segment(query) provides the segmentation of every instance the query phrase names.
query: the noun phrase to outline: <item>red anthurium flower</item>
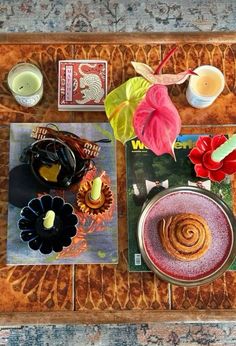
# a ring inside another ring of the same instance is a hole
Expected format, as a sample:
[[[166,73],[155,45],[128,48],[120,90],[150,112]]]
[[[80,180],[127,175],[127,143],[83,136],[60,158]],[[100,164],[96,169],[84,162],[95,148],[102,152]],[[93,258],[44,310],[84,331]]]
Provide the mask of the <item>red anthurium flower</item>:
[[[151,150],[157,155],[161,155],[165,153],[168,153],[174,156],[174,152],[173,148],[176,138],[180,131],[181,125],[181,120],[178,113],[169,96],[167,87],[162,85],[152,85],[147,92],[145,97],[136,108],[133,119],[133,124],[137,137]]]
[[[226,141],[228,139],[223,135],[217,135],[212,138],[208,136],[200,136],[197,141],[195,146],[190,152],[189,157],[191,161],[195,166],[194,168],[196,173],[196,176],[204,178],[208,178],[213,181],[218,182],[222,181],[226,175],[232,174],[236,172],[236,149],[232,152],[221,161],[220,162],[216,162],[211,159],[211,155],[213,151]]]

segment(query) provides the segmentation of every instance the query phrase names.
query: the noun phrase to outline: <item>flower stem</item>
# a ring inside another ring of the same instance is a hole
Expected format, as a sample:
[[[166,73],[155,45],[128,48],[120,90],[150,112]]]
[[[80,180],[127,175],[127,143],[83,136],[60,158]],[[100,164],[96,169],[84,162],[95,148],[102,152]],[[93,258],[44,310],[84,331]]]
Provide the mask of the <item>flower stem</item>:
[[[156,69],[154,73],[155,74],[160,74],[163,67],[174,53],[176,51],[178,47],[176,46],[169,51],[169,52],[159,64]]]

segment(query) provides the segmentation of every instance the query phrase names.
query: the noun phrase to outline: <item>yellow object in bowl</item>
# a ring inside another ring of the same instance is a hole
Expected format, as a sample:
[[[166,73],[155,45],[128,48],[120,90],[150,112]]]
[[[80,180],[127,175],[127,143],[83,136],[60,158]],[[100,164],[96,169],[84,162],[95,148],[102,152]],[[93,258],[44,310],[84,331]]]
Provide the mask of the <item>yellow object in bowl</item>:
[[[39,168],[39,173],[42,178],[47,181],[52,182],[57,182],[58,180],[58,176],[60,172],[61,168],[61,165],[59,164],[52,164],[51,166],[43,165]]]

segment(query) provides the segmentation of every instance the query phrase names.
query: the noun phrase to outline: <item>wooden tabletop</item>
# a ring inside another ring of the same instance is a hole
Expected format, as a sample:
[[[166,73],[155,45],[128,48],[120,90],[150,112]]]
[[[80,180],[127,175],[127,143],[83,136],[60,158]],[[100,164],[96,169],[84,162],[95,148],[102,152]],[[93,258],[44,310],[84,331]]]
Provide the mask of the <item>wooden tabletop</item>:
[[[159,279],[152,273],[129,273],[127,269],[127,244],[125,158],[123,146],[119,142],[117,148],[118,176],[119,249],[119,263],[115,265],[69,265],[5,266],[8,193],[8,170],[9,126],[11,122],[91,122],[107,121],[104,112],[58,112],[57,107],[57,61],[63,59],[104,59],[108,61],[108,87],[110,91],[135,74],[130,61],[144,62],[155,68],[161,58],[177,43],[178,49],[168,63],[163,72],[176,73],[205,64],[214,65],[222,70],[225,75],[226,83],[224,91],[211,107],[204,110],[194,109],[188,105],[185,98],[186,84],[170,87],[170,94],[181,115],[183,127],[181,133],[233,133],[236,122],[236,82],[235,77],[236,55],[236,33],[204,33],[158,34],[154,33],[140,34],[82,34],[78,33],[36,34],[0,34],[0,143],[1,147],[0,164],[0,255],[1,262],[0,271],[0,324],[35,323],[90,323],[164,321],[234,320],[236,316],[236,272],[229,271],[212,283],[201,287],[189,288],[173,286]],[[6,80],[7,75],[12,66],[21,61],[30,62],[39,66],[44,76],[44,97],[36,107],[26,109],[16,104],[7,87]]]

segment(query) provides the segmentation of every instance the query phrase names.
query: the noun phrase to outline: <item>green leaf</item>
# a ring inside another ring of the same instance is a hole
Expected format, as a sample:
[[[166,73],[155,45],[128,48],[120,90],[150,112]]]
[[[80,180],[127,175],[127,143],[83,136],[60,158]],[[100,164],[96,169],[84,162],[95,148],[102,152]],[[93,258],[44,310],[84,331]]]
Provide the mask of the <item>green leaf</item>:
[[[116,139],[124,143],[135,136],[133,125],[133,115],[136,108],[141,100],[142,100],[151,84],[142,77],[135,77],[130,79],[109,93],[105,99],[104,105],[107,117],[114,131],[114,135]]]

